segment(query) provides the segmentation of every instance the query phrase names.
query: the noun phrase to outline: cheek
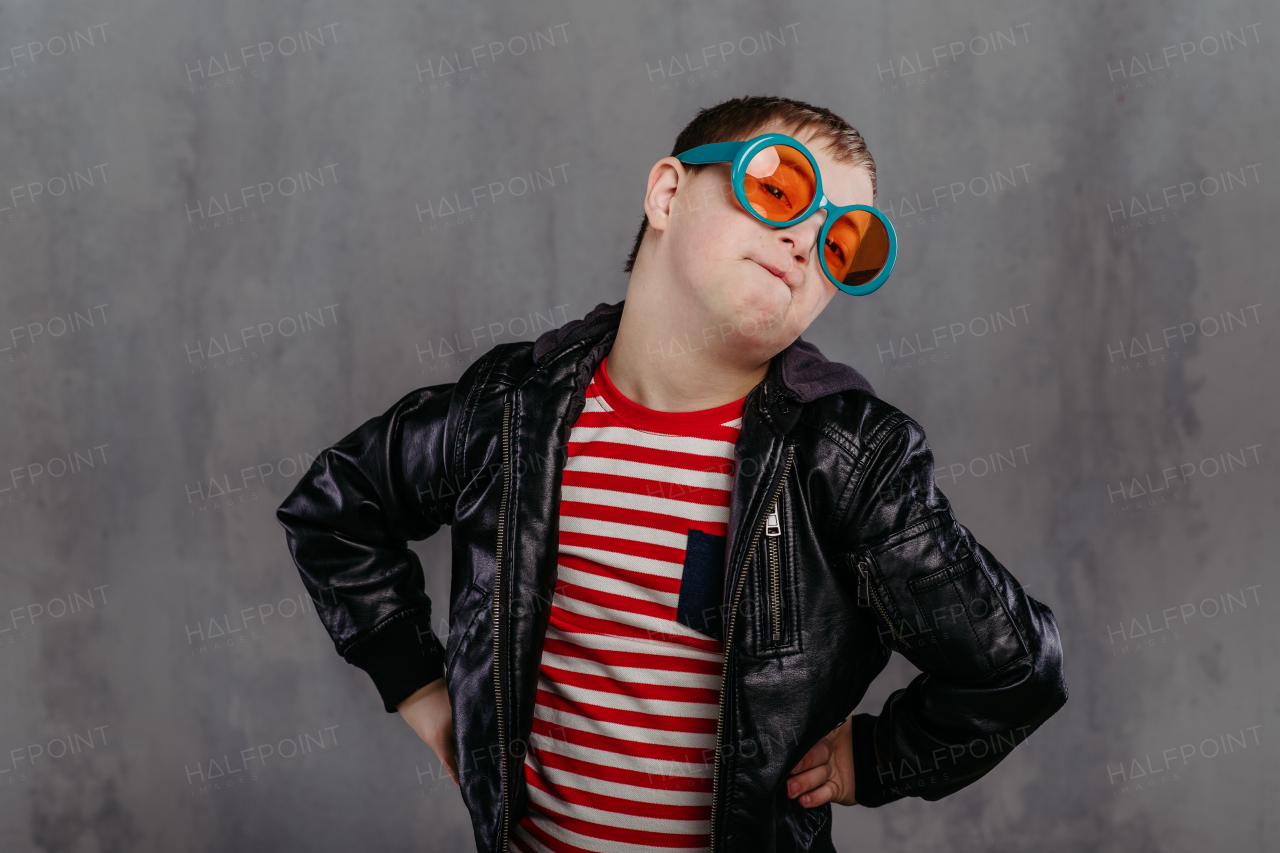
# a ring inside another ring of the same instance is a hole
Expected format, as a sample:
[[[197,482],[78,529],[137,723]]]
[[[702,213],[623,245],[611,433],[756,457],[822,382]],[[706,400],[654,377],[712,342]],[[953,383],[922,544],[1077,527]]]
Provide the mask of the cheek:
[[[797,300],[799,307],[810,315],[815,315],[821,312],[840,292],[818,267],[814,274],[806,284],[802,293]]]
[[[837,288],[833,285],[823,276],[821,280],[809,283],[803,294],[798,294],[792,307],[792,320],[796,325],[795,331],[798,335],[813,322],[839,292]]]
[[[734,217],[727,212],[708,212],[698,216],[692,216],[686,221],[680,245],[682,259],[696,263],[703,263],[735,260],[741,256],[743,240],[739,224]]]

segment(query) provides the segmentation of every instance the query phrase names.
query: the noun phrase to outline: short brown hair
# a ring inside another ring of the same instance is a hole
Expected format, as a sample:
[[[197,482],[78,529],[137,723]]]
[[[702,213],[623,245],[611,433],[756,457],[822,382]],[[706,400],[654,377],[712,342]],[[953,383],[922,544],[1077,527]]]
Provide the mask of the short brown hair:
[[[844,120],[829,110],[789,98],[766,96],[753,96],[733,99],[702,110],[679,134],[672,149],[671,157],[703,144],[747,139],[759,129],[776,122],[795,133],[813,127],[819,137],[829,141],[831,155],[836,161],[865,168],[870,177],[874,201],[876,194],[876,171],[874,161],[858,131]],[[642,215],[642,222],[623,270],[631,274],[647,227],[647,215]],[[695,174],[707,166],[686,164],[686,170]]]

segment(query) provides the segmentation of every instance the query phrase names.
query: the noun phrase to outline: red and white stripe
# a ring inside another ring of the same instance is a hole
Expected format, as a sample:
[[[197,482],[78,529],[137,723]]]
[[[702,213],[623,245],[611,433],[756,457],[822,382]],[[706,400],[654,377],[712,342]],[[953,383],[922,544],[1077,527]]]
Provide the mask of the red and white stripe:
[[[693,851],[708,850],[712,776],[723,653],[722,643],[675,621],[689,528],[726,536],[736,443],[743,401],[693,413],[667,413],[646,409],[623,397],[610,382],[602,362],[586,392],[586,405],[570,433],[560,509],[558,576],[540,668],[532,736],[524,767],[530,808],[512,832],[510,849],[524,853],[635,852],[663,849]]]

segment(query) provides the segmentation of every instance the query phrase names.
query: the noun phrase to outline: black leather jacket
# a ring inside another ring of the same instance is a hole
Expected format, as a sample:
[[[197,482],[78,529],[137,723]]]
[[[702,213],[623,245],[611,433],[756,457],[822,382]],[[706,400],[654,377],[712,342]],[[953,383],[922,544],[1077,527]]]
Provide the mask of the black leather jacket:
[[[830,805],[806,810],[784,793],[787,773],[818,740],[847,718],[895,649],[922,671],[907,687],[892,693],[879,716],[853,715],[856,799],[873,807],[910,795],[934,801],[979,779],[1066,702],[1059,635],[1050,609],[1026,595],[1011,574],[957,521],[933,477],[934,460],[919,425],[877,397],[856,370],[825,360],[812,345],[799,340],[772,360],[765,379],[748,395],[737,445],[722,597],[726,655],[713,783],[712,844],[714,851],[832,851]],[[531,729],[539,662],[557,575],[557,513],[568,432],[584,405],[586,387],[616,335],[622,304],[606,305],[536,341],[499,345],[469,367],[459,381],[416,390],[321,454],[277,512],[307,589],[340,654],[371,675],[388,711],[415,690],[444,675],[453,707],[461,784],[479,851],[499,851],[528,805],[522,764]],[[432,536],[444,523],[452,526],[451,628],[444,647],[434,634],[420,561],[405,542]]]

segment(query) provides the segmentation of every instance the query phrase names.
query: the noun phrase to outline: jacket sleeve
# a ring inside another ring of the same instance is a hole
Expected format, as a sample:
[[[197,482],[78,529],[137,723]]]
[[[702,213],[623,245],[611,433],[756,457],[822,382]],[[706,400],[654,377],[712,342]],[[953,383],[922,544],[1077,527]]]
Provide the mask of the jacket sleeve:
[[[406,540],[422,540],[452,521],[456,489],[449,488],[444,428],[455,385],[445,384],[416,390],[321,453],[275,514],[286,530],[288,546],[320,618],[344,660],[365,670],[372,678],[388,713],[411,692],[443,676],[444,647],[431,629],[431,601],[425,593],[422,566]]]
[[[1059,634],[1051,609],[1027,595],[1007,569],[960,524],[934,481],[934,459],[919,425],[908,419],[892,429],[870,454],[864,473],[851,479],[852,496],[843,515],[841,569],[852,572],[849,588],[858,588],[858,602],[877,623],[882,640],[920,669],[922,673],[887,699],[879,716],[860,714],[853,716],[855,795],[859,804],[874,807],[911,795],[935,801],[980,779],[1067,701]]]

